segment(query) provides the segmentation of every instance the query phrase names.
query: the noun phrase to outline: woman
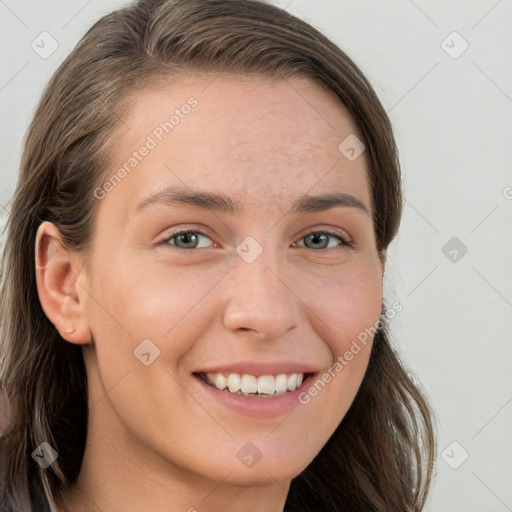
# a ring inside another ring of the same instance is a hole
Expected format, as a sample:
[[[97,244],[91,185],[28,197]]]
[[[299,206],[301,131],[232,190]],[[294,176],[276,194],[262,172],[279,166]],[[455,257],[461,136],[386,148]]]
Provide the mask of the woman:
[[[425,504],[435,457],[431,412],[425,397],[391,349],[386,320],[395,309],[386,308],[381,294],[386,250],[398,230],[402,208],[399,163],[389,120],[369,82],[346,54],[311,26],[280,9],[255,0],[142,0],[103,18],[94,25],[55,74],[43,96],[26,138],[19,181],[12,204],[2,271],[0,379],[6,388],[4,404],[12,404],[8,431],[0,440],[2,510],[37,510],[68,511],[97,510],[398,511],[420,511]]]

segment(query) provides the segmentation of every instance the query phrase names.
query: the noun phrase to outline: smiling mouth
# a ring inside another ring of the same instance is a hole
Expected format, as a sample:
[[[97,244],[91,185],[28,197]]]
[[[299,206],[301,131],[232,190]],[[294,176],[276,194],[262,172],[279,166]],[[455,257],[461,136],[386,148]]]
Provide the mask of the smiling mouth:
[[[301,386],[303,382],[310,374],[297,373],[285,374],[256,376],[247,374],[229,373],[197,373],[195,375],[203,380],[206,384],[222,391],[237,395],[256,397],[271,397],[288,393],[294,391]]]

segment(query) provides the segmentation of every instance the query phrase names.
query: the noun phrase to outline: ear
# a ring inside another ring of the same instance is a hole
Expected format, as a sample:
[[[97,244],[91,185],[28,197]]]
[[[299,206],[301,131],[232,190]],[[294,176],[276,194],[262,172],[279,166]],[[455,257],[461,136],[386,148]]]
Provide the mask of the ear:
[[[54,325],[62,337],[69,342],[83,345],[91,342],[92,338],[84,306],[79,297],[79,279],[82,271],[83,261],[78,254],[67,249],[62,241],[58,228],[50,222],[44,222],[39,226],[36,236],[35,248],[36,279],[39,298],[45,314]]]

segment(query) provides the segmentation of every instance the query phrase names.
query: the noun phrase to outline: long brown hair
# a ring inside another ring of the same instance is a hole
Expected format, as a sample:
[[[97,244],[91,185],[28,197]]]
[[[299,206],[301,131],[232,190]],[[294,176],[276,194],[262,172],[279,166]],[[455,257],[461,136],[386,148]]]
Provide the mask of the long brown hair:
[[[149,80],[177,76],[181,71],[230,72],[261,75],[280,80],[299,76],[334,92],[349,112],[363,140],[372,201],[377,249],[384,253],[398,230],[403,206],[400,168],[391,123],[373,88],[353,61],[337,46],[309,24],[276,7],[257,0],[142,0],[104,16],[91,28],[53,76],[44,93],[26,137],[18,183],[11,205],[1,269],[0,324],[0,380],[11,392],[15,408],[15,426],[0,439],[0,508],[19,512],[29,510],[34,488],[44,489],[50,500],[55,500],[77,479],[87,436],[87,382],[81,348],[63,340],[43,312],[36,287],[34,256],[35,234],[42,221],[54,222],[69,250],[87,250],[91,243],[96,201],[93,191],[104,181],[108,171],[108,143],[129,92],[148,86]],[[432,476],[435,448],[432,411],[422,390],[405,369],[391,345],[385,316],[375,336],[368,368],[356,398],[341,424],[311,464],[292,481],[284,511],[420,511],[424,505]],[[30,455],[42,442],[48,442],[60,455],[48,469],[41,469]]]

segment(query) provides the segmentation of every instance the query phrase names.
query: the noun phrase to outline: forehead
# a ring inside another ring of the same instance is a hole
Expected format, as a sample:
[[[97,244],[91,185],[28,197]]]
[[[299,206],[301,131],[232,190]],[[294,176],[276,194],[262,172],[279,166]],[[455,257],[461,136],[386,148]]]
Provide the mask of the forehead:
[[[158,190],[160,185],[179,184],[198,189],[222,189],[240,198],[252,196],[273,201],[285,201],[288,195],[304,194],[315,186],[319,192],[331,191],[335,186],[340,192],[355,192],[369,207],[369,196],[364,155],[354,161],[349,160],[338,150],[341,142],[358,131],[346,109],[334,94],[304,79],[290,78],[281,80],[251,75],[221,75],[186,75],[170,82],[161,81],[151,87],[132,94],[129,98],[129,107],[121,118],[111,140],[111,157],[110,174],[123,167],[128,171],[122,185],[134,202],[146,193]],[[142,157],[133,155],[146,146],[152,148]]]

